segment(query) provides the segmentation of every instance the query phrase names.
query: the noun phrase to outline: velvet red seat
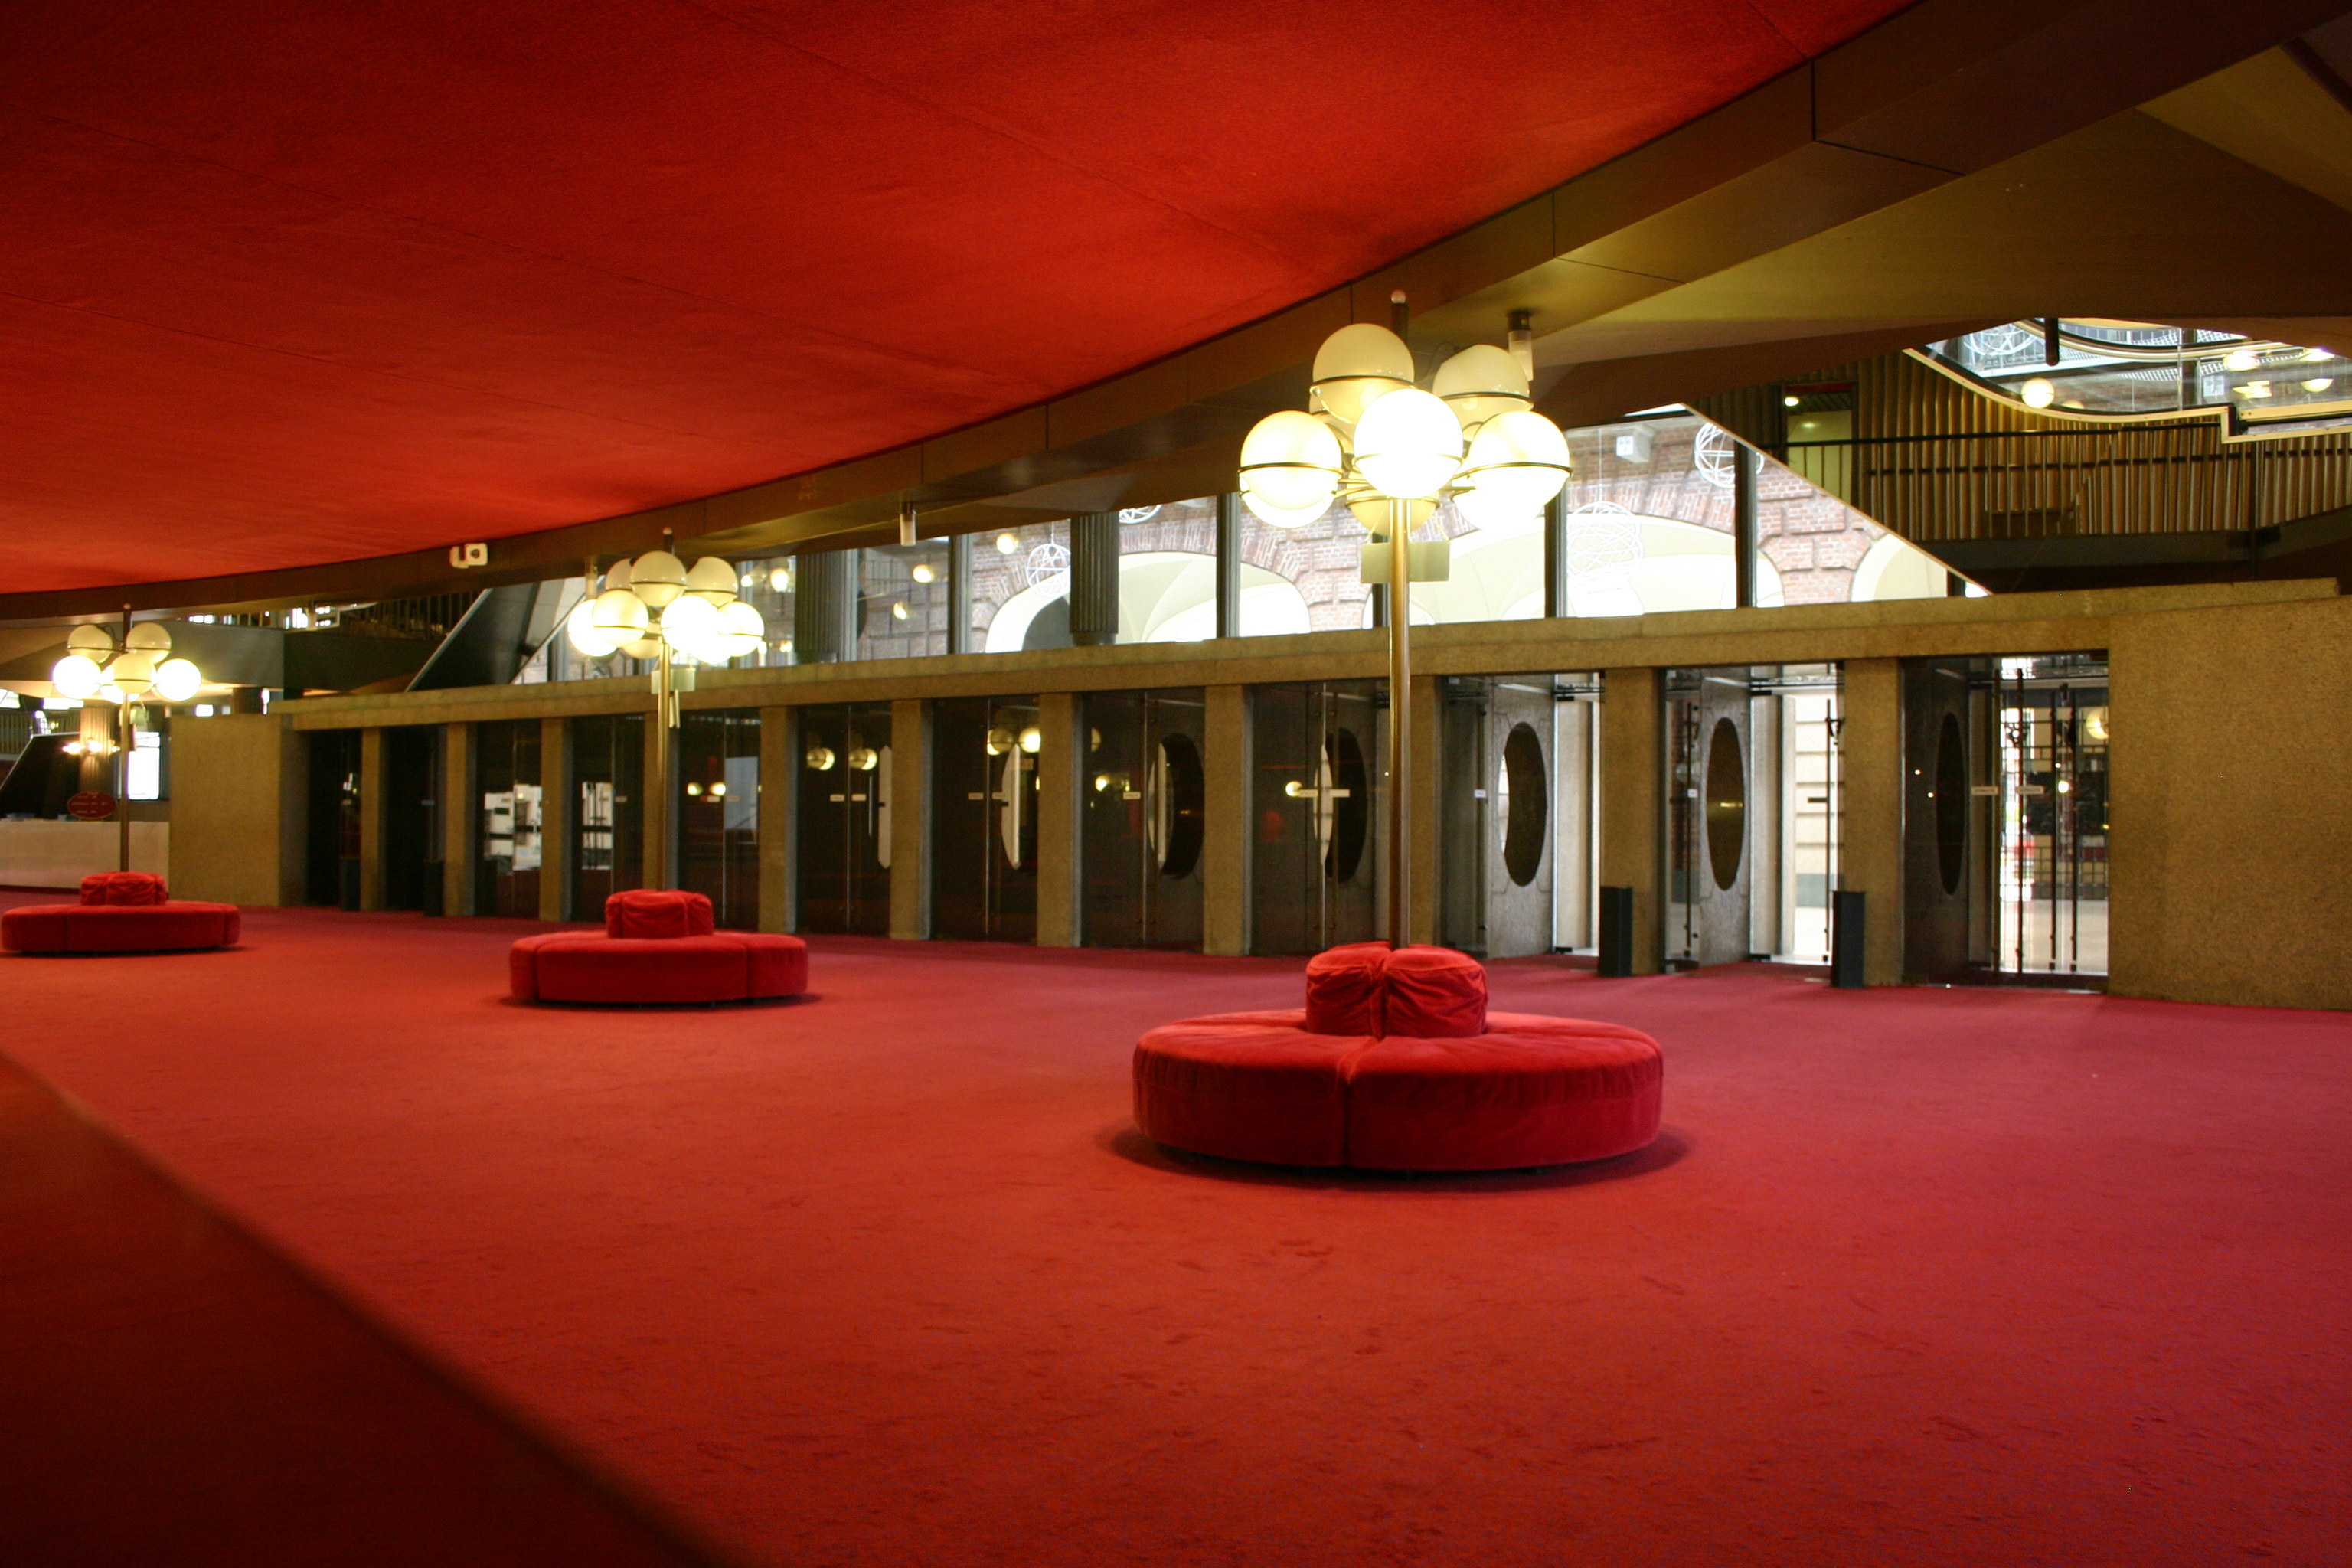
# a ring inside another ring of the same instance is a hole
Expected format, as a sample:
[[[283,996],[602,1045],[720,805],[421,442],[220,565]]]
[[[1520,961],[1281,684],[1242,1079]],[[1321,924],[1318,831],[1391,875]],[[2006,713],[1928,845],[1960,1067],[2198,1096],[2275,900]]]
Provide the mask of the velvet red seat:
[[[241,934],[241,913],[235,905],[170,899],[163,878],[144,872],[96,873],[82,879],[79,903],[28,906],[0,913],[0,950],[19,953],[142,952],[199,950],[234,945]]]
[[[1392,951],[1377,942],[1331,950],[1308,963],[1307,1009],[1208,1016],[1160,1026],[1144,1036],[1134,1055],[1134,1106],[1139,1125],[1155,1141],[1195,1152],[1270,1163],[1418,1171],[1508,1170],[1607,1158],[1646,1147],[1659,1130],[1664,1057],[1654,1039],[1624,1026],[1486,1011],[1484,968],[1464,954],[1430,947]]]
[[[510,948],[510,987],[513,996],[529,1001],[625,1004],[699,1004],[799,995],[807,989],[807,947],[795,936],[715,930],[711,902],[698,893],[640,889],[614,894],[605,903],[605,932],[554,932],[520,939]]]

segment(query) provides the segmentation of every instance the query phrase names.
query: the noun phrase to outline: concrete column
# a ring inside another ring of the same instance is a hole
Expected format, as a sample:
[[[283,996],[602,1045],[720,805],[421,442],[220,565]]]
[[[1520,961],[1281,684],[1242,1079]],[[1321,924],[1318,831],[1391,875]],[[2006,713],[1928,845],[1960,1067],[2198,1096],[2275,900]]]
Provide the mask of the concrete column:
[[[1205,779],[1202,865],[1204,913],[1203,952],[1223,955],[1246,954],[1250,947],[1249,906],[1251,828],[1250,789],[1254,765],[1250,744],[1250,691],[1245,686],[1215,686],[1205,689],[1203,773]]]
[[[1836,761],[1840,784],[1839,887],[1866,893],[1864,983],[1874,985],[1900,984],[1904,953],[1902,818],[1904,794],[1900,665],[1893,658],[1845,660],[1840,702],[1843,720]]]
[[[804,552],[794,558],[794,663],[803,664],[848,661],[856,658],[858,604],[858,553],[854,550]]]
[[[384,839],[388,787],[386,731],[380,726],[362,730],[360,787],[360,895],[362,910],[377,911],[386,908]]]
[[[1215,581],[1216,636],[1223,638],[1241,635],[1240,617],[1242,565],[1240,543],[1244,507],[1239,493],[1226,492],[1217,498],[1215,544],[1216,553]]]
[[[577,805],[567,721],[560,717],[541,720],[540,779],[542,790],[541,867],[540,875],[538,919],[557,922],[569,918],[572,874],[573,816]]]
[[[469,723],[446,724],[443,752],[444,774],[440,786],[444,888],[443,913],[451,916],[472,915],[475,856],[472,827],[479,808],[474,795],[474,730]]]
[[[972,535],[963,532],[950,538],[947,652],[952,656],[971,652],[971,566]]]
[[[640,886],[649,889],[665,889],[671,886],[670,847],[673,840],[670,825],[675,810],[673,780],[665,776],[662,761],[675,748],[677,731],[665,736],[661,728],[664,718],[657,705],[647,712],[642,728],[643,753],[640,822],[643,837]]]
[[[906,940],[928,940],[931,927],[930,891],[930,795],[932,737],[929,704],[922,700],[898,700],[892,703],[892,762],[890,902],[892,938]]]
[[[1413,676],[1410,683],[1412,706],[1411,826],[1412,830],[1409,929],[1412,943],[1436,942],[1440,904],[1439,853],[1443,822],[1440,813],[1440,700],[1437,677]]]
[[[1639,975],[1662,971],[1665,869],[1664,858],[1665,773],[1662,671],[1647,668],[1611,669],[1604,673],[1599,812],[1601,885],[1631,887],[1634,893],[1633,971]]]
[[[1037,847],[1038,894],[1036,946],[1076,947],[1083,941],[1079,880],[1080,777],[1085,752],[1084,737],[1079,731],[1081,701],[1075,694],[1045,693],[1039,698],[1039,723],[1043,739],[1037,761],[1038,797]]]
[[[774,705],[760,710],[760,779],[757,816],[759,879],[758,925],[761,931],[784,932],[796,928],[796,805],[799,771],[795,765],[795,724],[793,708]]]
[[[1116,512],[1080,515],[1070,520],[1071,554],[1069,607],[1073,645],[1080,647],[1117,644],[1119,620],[1119,521]]]

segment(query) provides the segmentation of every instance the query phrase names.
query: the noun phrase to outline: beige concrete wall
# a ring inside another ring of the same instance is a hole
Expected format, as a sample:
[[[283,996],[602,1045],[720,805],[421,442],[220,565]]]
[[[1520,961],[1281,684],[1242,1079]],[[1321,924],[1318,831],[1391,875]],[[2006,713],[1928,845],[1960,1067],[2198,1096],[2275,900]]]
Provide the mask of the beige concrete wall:
[[[2110,992],[2119,994],[2216,1002],[2352,1009],[2352,775],[2345,765],[2352,721],[2352,599],[2157,615],[2119,626],[2110,647]]]
[[[1836,759],[1841,779],[1837,886],[1865,893],[1864,983],[1873,985],[1899,984],[1905,950],[1902,821],[1904,793],[1900,663],[1891,658],[1847,660],[1840,700],[1843,721]]]
[[[480,807],[474,793],[474,731],[470,722],[446,725],[443,751],[443,774],[440,786],[445,916],[461,916],[473,914],[475,851],[472,828]]]
[[[1253,837],[1249,799],[1254,763],[1251,756],[1249,690],[1241,685],[1206,688],[1203,740],[1205,786],[1202,861],[1205,952],[1237,956],[1249,951],[1249,857]]]
[[[799,783],[793,709],[782,705],[761,710],[760,788],[757,818],[759,875],[758,927],[762,931],[785,932],[797,929],[797,903],[794,879],[797,790]]]
[[[1621,668],[1605,670],[1599,801],[1600,826],[1600,885],[1631,887],[1634,891],[1633,970],[1639,975],[1662,972],[1664,907],[1664,750],[1662,671],[1649,668]]]
[[[1080,705],[1073,693],[1050,693],[1040,696],[1038,712],[1042,741],[1037,761],[1038,798],[1037,845],[1038,889],[1036,946],[1066,947],[1080,944],[1083,915],[1079,905],[1079,850],[1080,792],[1087,738],[1080,732]]]
[[[379,912],[386,907],[386,883],[384,865],[385,832],[388,779],[386,736],[383,727],[371,727],[362,731],[360,786],[361,828],[360,857],[361,910]]]
[[[931,847],[930,819],[931,732],[929,703],[919,700],[895,701],[892,706],[893,774],[890,885],[891,936],[903,940],[925,940],[930,935]]]
[[[175,897],[261,906],[299,905],[303,900],[306,825],[306,740],[279,716],[256,714],[190,720],[173,727],[172,888]]]
[[[550,716],[541,719],[540,766],[542,793],[541,866],[539,883],[538,919],[552,921],[567,919],[573,840],[572,819],[576,807],[568,724],[564,718]]]

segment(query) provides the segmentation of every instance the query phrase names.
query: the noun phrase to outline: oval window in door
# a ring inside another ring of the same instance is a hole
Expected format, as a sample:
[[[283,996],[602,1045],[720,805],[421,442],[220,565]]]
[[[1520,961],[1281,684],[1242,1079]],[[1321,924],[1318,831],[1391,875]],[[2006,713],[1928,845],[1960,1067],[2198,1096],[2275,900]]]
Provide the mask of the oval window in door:
[[[1738,880],[1745,848],[1745,770],[1739,730],[1729,717],[1719,718],[1710,738],[1703,805],[1706,835],[1710,868],[1718,889],[1730,889]]]
[[[1531,884],[1541,868],[1547,834],[1549,805],[1543,748],[1534,728],[1524,722],[1514,725],[1504,743],[1497,793],[1504,805],[1503,862],[1512,883],[1524,887]]]
[[[1200,752],[1190,737],[1171,733],[1160,741],[1155,768],[1157,786],[1151,805],[1161,875],[1177,879],[1191,875],[1198,862],[1202,847],[1205,797],[1205,779]]]
[[[1958,715],[1947,711],[1939,731],[1935,770],[1935,829],[1940,877],[1947,896],[1959,893],[1965,865],[1968,808],[1969,798],[1965,741]]]
[[[1332,831],[1327,852],[1326,865],[1335,882],[1349,882],[1360,866],[1369,836],[1370,798],[1370,783],[1364,753],[1354,731],[1344,728],[1337,730],[1328,746],[1330,767]]]

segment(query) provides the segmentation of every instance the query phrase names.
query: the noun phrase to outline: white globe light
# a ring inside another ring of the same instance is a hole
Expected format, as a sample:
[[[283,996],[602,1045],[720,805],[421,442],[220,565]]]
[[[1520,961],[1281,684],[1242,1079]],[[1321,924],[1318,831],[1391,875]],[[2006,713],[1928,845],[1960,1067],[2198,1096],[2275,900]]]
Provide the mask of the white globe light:
[[[673,601],[662,613],[659,629],[663,641],[703,663],[723,663],[727,656],[712,646],[729,633],[723,615],[706,599],[691,594],[686,594]]]
[[[724,606],[720,613],[727,629],[721,636],[728,658],[744,657],[759,650],[765,639],[764,619],[755,606],[739,598]]]
[[[705,599],[715,606],[723,606],[737,596],[736,574],[731,563],[719,557],[703,557],[686,574],[685,586],[688,593]]]
[[[1474,489],[1457,493],[1452,498],[1457,511],[1475,527],[1490,534],[1506,534],[1530,531],[1539,523],[1543,511],[1541,501],[1532,502],[1504,489]]]
[[[1473,493],[1487,497],[1480,508],[1508,518],[1541,508],[1563,488],[1570,470],[1570,458],[1564,436],[1549,419],[1530,410],[1500,413],[1487,421],[1472,442],[1464,468],[1464,479]]]
[[[1411,350],[1394,332],[1372,323],[1356,323],[1335,331],[1319,348],[1314,362],[1312,393],[1322,407],[1346,425],[1354,425],[1371,403],[1387,394],[1411,386],[1415,374]]]
[[[108,681],[131,698],[142,695],[154,684],[155,662],[151,654],[138,651],[127,651],[119,657],[104,674]]]
[[[687,591],[687,572],[684,563],[675,555],[666,551],[656,550],[642,556],[630,564],[628,584],[631,592],[651,608],[662,609]]]
[[[102,680],[102,673],[99,664],[87,657],[78,653],[68,655],[56,663],[52,669],[52,682],[60,697],[77,700],[88,699],[96,693]]]
[[[172,639],[167,627],[156,621],[134,625],[124,637],[124,647],[128,649],[135,649],[152,654],[167,652],[172,647]]]
[[[650,619],[646,605],[629,586],[607,590],[594,600],[591,622],[595,633],[617,647],[637,640],[644,635]]]
[[[574,649],[588,658],[602,658],[615,651],[615,644],[598,631],[595,623],[597,600],[584,597],[567,616],[565,625],[566,637]]]
[[[604,580],[604,591],[629,587],[631,578],[629,560],[624,559],[614,563],[608,570]]]
[[[658,635],[648,632],[619,646],[617,651],[639,660],[651,660],[664,656],[667,646]]]
[[[1463,450],[1462,429],[1451,408],[1434,395],[1409,387],[1387,393],[1371,402],[1357,423],[1354,446],[1356,468],[1374,489],[1394,499],[1423,499],[1435,496],[1460,470]]]
[[[1433,498],[1423,498],[1399,502],[1375,491],[1365,489],[1351,492],[1347,499],[1348,506],[1360,526],[1369,533],[1385,537],[1391,524],[1394,509],[1402,504],[1405,510],[1405,520],[1408,531],[1427,521],[1435,512],[1437,502]]]
[[[1517,358],[1505,349],[1479,343],[1453,355],[1440,366],[1433,379],[1433,394],[1450,405],[1465,431],[1474,431],[1496,416],[1530,408],[1531,386]]]
[[[100,665],[112,655],[114,646],[111,637],[104,628],[95,626],[76,626],[69,633],[67,645],[69,653],[85,657]]]
[[[1251,513],[1270,526],[1284,529],[1302,527],[1318,521],[1328,510],[1328,500],[1308,507],[1292,510],[1270,506],[1255,494],[1244,490],[1241,495],[1244,504]]]
[[[2037,409],[2049,407],[2055,399],[2055,386],[2047,378],[2036,377],[2025,382],[2020,391],[2021,400],[2029,406]]]
[[[1311,508],[1318,516],[1337,492],[1344,460],[1337,437],[1322,420],[1299,411],[1286,410],[1268,416],[1255,426],[1242,444],[1239,479],[1244,493],[1280,512],[1298,512]]]
[[[156,668],[154,679],[154,690],[168,703],[183,703],[192,700],[202,685],[202,675],[197,666],[186,658],[173,658],[166,660]]]

